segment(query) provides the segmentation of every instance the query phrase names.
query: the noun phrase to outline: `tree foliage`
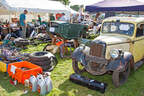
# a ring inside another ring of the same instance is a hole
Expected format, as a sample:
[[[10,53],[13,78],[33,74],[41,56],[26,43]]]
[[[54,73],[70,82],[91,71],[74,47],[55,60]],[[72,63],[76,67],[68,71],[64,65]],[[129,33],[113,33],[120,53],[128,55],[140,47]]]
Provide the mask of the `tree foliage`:
[[[59,1],[63,3],[65,5],[69,5],[70,1],[68,0],[52,0],[55,1]]]
[[[76,11],[79,11],[80,7],[79,5],[74,5],[69,7]]]

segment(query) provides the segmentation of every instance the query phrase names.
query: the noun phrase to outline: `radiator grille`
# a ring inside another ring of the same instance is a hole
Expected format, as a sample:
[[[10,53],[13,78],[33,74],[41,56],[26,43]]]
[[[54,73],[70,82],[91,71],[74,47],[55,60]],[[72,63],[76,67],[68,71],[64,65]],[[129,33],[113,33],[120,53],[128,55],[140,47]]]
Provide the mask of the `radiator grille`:
[[[103,57],[104,59],[105,48],[104,44],[98,44],[94,42],[94,43],[91,44],[90,49],[90,55],[94,56]]]

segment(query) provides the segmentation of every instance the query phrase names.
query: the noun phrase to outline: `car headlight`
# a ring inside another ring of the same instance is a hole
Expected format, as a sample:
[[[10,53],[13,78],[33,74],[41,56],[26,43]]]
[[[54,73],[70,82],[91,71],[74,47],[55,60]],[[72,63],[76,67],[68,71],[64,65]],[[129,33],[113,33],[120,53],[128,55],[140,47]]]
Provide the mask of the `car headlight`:
[[[110,51],[110,56],[114,59],[118,58],[119,57],[119,53],[120,54],[118,49],[114,49]]]

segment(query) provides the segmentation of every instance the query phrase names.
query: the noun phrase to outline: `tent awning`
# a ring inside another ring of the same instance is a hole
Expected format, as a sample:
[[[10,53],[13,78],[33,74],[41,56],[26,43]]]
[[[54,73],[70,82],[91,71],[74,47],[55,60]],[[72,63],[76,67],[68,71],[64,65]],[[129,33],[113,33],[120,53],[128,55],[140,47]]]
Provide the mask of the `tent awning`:
[[[11,11],[16,12],[21,12],[26,9],[27,10],[30,12],[34,12],[49,13],[55,13],[59,12],[68,13],[70,12],[68,8],[64,7],[66,6],[61,3],[56,1],[42,0],[0,0],[1,1],[0,4],[0,9]]]
[[[103,1],[102,1],[98,3],[96,3],[92,5],[86,6],[86,11],[91,12],[107,11],[144,11],[144,3],[140,2],[136,0],[105,0]]]

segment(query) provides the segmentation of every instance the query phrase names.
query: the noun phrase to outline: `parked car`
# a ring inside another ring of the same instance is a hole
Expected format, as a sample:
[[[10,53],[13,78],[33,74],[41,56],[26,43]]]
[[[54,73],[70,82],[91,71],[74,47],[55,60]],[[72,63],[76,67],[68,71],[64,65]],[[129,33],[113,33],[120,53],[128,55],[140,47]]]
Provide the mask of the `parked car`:
[[[85,70],[93,75],[102,75],[108,73],[112,73],[112,80],[115,87],[119,87],[120,86],[126,82],[130,73],[130,71],[135,70],[140,67],[143,63],[144,53],[143,48],[144,50],[144,32],[143,34],[144,28],[144,18],[140,17],[112,17],[105,19],[102,24],[100,35],[93,40],[92,41],[88,40],[87,43],[81,45],[77,48],[75,50],[72,55],[73,67],[74,71],[77,73],[81,73],[85,71]],[[79,66],[82,65],[82,67]]]

